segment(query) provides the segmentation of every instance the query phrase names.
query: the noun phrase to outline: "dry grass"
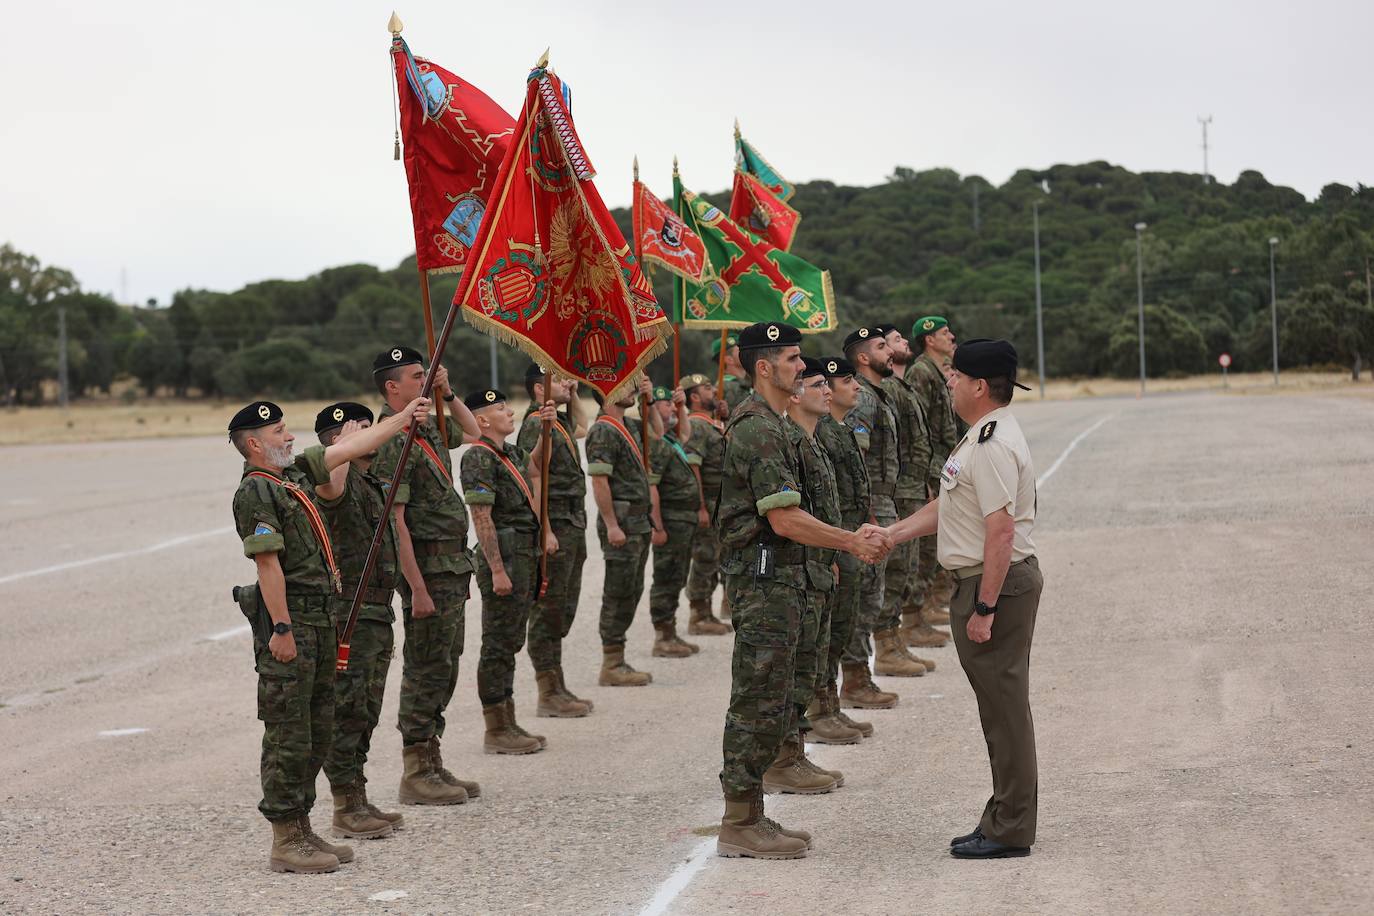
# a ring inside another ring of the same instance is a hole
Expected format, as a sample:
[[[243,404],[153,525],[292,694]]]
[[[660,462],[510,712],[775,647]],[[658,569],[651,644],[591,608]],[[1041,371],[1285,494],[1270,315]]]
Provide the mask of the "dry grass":
[[[0,446],[152,438],[224,435],[228,420],[241,405],[237,402],[158,398],[131,402],[114,398],[79,402],[65,410],[54,407],[0,409]],[[1368,380],[1353,384],[1347,372],[1289,372],[1281,375],[1281,384],[1276,390],[1268,373],[1233,374],[1224,390],[1219,374],[1172,379],[1150,379],[1147,386],[1148,393],[1199,391],[1225,392],[1236,395],[1309,394],[1374,397],[1374,385]],[[1092,397],[1129,397],[1138,394],[1138,381],[1102,378],[1074,380],[1051,379],[1047,384],[1046,399],[1063,400]],[[318,400],[281,402],[289,424],[301,437],[310,438],[315,414],[329,402]],[[595,404],[584,398],[583,416],[594,416]],[[355,396],[360,401],[375,407],[376,394]],[[511,401],[518,415],[524,411],[524,402]],[[1021,395],[1025,400],[1037,399],[1037,391]]]

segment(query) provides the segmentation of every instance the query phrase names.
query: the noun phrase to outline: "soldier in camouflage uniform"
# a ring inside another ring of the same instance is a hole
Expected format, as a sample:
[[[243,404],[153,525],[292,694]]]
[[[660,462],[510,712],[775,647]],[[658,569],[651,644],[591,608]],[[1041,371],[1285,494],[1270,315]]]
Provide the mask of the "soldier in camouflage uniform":
[[[939,495],[941,469],[962,435],[949,395],[945,368],[956,347],[955,337],[945,318],[938,316],[927,316],[917,320],[912,327],[912,346],[918,354],[906,371],[906,376],[924,410],[930,435],[931,453],[926,482],[926,499],[933,499]],[[904,624],[909,621],[922,632],[935,632],[932,627],[949,623],[949,614],[940,607],[947,602],[948,578],[939,568],[936,558],[936,540],[933,535],[919,539],[921,590],[903,610]],[[910,632],[910,625],[903,628]]]
[[[270,402],[256,401],[237,412],[228,425],[229,440],[245,459],[241,481],[233,499],[233,515],[245,555],[256,562],[258,583],[238,590],[239,601],[255,624],[254,648],[258,678],[258,717],[264,724],[260,772],[263,794],[259,809],[271,823],[274,835],[268,864],[272,870],[310,873],[331,871],[354,857],[350,847],[330,845],[313,831],[308,817],[315,799],[315,779],[328,754],[332,727],[336,649],[334,602],[343,587],[329,534],[314,500],[338,500],[346,491],[350,460],[368,454],[413,417],[423,420],[428,402],[418,399],[402,406],[395,420],[358,432],[330,448],[313,447],[297,458],[280,408]]]
[[[594,703],[571,694],[565,683],[562,662],[562,643],[571,630],[580,596],[583,567],[587,556],[585,496],[586,480],[576,439],[586,434],[578,427],[576,381],[565,377],[549,382],[541,367],[532,363],[526,373],[525,386],[531,400],[519,432],[517,444],[527,452],[533,452],[542,435],[539,407],[547,401],[566,406],[551,427],[551,446],[548,471],[550,529],[560,545],[557,553],[547,556],[544,594],[537,598],[530,613],[527,652],[535,671],[539,694],[537,715],[541,717],[581,717],[591,713]]]
[[[894,324],[881,324],[891,355],[892,374],[883,380],[882,384],[898,417],[900,468],[895,494],[895,502],[898,518],[906,518],[925,504],[926,475],[930,460],[930,435],[921,404],[913,388],[903,377],[911,357],[911,348]],[[895,548],[889,560],[884,598],[884,617],[902,620],[898,641],[909,647],[942,647],[949,639],[937,631],[924,631],[914,623],[905,608],[919,605],[924,599],[919,560],[919,545],[913,542]],[[936,662],[914,655],[908,648],[907,653],[930,672],[935,670]]]
[[[363,594],[349,649],[347,669],[335,675],[335,705],[332,744],[324,766],[334,800],[333,829],[337,836],[367,838],[387,836],[404,822],[401,814],[380,812],[367,798],[365,768],[373,732],[380,718],[385,686],[394,647],[392,598],[399,578],[393,523],[388,519],[372,574]],[[385,500],[384,484],[370,473],[372,454],[353,458],[348,469],[346,490],[338,500],[319,500],[321,514],[326,521],[344,586],[337,605],[337,623],[342,627],[350,610],[374,534],[382,518]],[[370,427],[375,419],[370,409],[354,402],[339,402],[322,409],[315,419],[315,432],[326,448],[356,429]]]
[[[699,651],[699,647],[680,638],[676,632],[676,610],[690,570],[692,534],[702,525],[709,525],[699,475],[700,457],[686,450],[692,431],[687,415],[685,395],[680,388],[672,391],[660,386],[653,389],[650,409],[656,411],[665,435],[652,443],[649,479],[659,520],[666,534],[666,541],[653,546],[649,609],[656,636],[652,651],[655,657],[687,657]]]
[[[861,742],[863,733],[827,717],[812,722],[807,716],[807,708],[826,679],[833,605],[838,580],[837,551],[831,548],[806,547],[806,600],[797,652],[792,702],[800,727],[799,734],[787,736],[778,760],[763,776],[765,791],[810,792],[809,786],[827,777],[836,788],[845,784],[841,771],[822,769],[805,756],[805,734],[818,743],[849,744]],[[829,416],[831,392],[822,361],[804,356],[800,392],[788,410],[788,429],[792,445],[797,451],[804,505],[817,520],[840,528],[842,521],[835,468],[817,434],[818,421]]]
[[[434,386],[452,411],[445,442],[433,421],[420,426],[404,471],[398,475],[396,467],[405,437],[397,435],[381,448],[373,464],[375,474],[396,486],[394,509],[398,555],[403,579],[399,586],[403,604],[404,645],[398,724],[403,740],[403,773],[398,796],[401,804],[459,804],[481,795],[478,783],[457,778],[443,766],[440,744],[445,725],[444,713],[456,689],[459,661],[464,645],[464,616],[473,566],[467,546],[468,521],[464,505],[454,486],[451,450],[480,437],[476,421],[464,405],[447,390],[447,372],[442,366],[437,369]],[[373,378],[386,401],[381,417],[390,416],[407,396],[422,389],[425,373],[422,354],[410,348],[398,346],[380,354],[373,363]]]
[[[715,522],[726,554],[722,567],[736,622],[731,695],[724,728],[721,783],[726,802],[716,849],[720,855],[782,859],[803,857],[811,844],[808,833],[785,830],[763,815],[763,774],[776,762],[785,739],[797,731],[796,692],[796,655],[807,607],[807,546],[847,550],[869,561],[878,559],[888,547],[885,538],[870,531],[846,532],[819,521],[803,508],[805,493],[799,455],[789,438],[784,412],[798,389],[801,364],[799,331],[789,326],[772,322],[752,325],[740,334],[740,346],[754,390],[729,420],[720,499]],[[813,774],[817,784],[833,786],[831,778]]]
[[[643,592],[645,567],[649,552],[652,531],[650,486],[642,454],[640,421],[625,417],[625,411],[636,402],[633,392],[603,406],[586,437],[587,468],[599,512],[597,527],[604,557],[605,571],[600,619],[600,634],[603,646],[603,661],[599,679],[600,686],[645,686],[653,680],[648,673],[636,671],[624,660],[625,636]],[[647,398],[652,390],[647,378],[640,379],[639,395]],[[662,434],[650,412],[651,436],[656,437]]]
[[[546,747],[545,737],[528,733],[517,722],[513,698],[516,657],[525,641],[529,612],[537,594],[540,547],[540,522],[530,477],[537,478],[542,458],[542,440],[532,456],[507,439],[515,432],[514,416],[501,390],[482,389],[468,395],[464,404],[477,420],[482,436],[462,455],[460,474],[465,502],[472,512],[474,529],[479,545],[476,575],[482,599],[482,637],[476,684],[485,722],[483,746],[485,753],[521,755],[540,751]],[[546,403],[541,412],[541,420],[554,420],[554,408]],[[559,546],[551,531],[546,548],[555,555]]]
[[[722,424],[717,418],[717,402],[714,385],[706,375],[692,374],[682,378],[678,383],[686,395],[691,431],[689,451],[699,458],[699,473],[708,518],[713,517],[719,493],[725,443]],[[688,632],[692,635],[725,635],[732,630],[712,613],[711,600],[719,578],[720,546],[712,524],[695,528],[691,548],[692,561],[687,586],[690,614]],[[722,602],[722,616],[729,616],[728,603]]]
[[[846,358],[855,366],[860,385],[859,401],[846,419],[864,456],[870,484],[870,517],[884,528],[896,519],[894,496],[900,467],[897,417],[889,398],[881,386],[882,380],[891,374],[890,355],[884,335],[875,327],[863,327],[846,337],[844,348]],[[863,571],[858,617],[850,643],[843,658],[847,670],[862,663],[867,671],[871,635],[874,645],[874,669],[876,673],[904,676],[923,676],[926,669],[906,654],[898,633],[899,612],[889,613],[884,599],[887,561]]]
[[[720,398],[726,409],[719,412],[727,416],[751,393],[752,384],[740,365],[738,340],[735,334],[728,334],[725,340],[725,348],[723,385]],[[721,342],[718,337],[711,345],[712,359],[719,360],[721,352]]]
[[[838,527],[857,531],[869,518],[869,485],[864,459],[853,432],[843,420],[857,404],[860,388],[854,367],[844,357],[828,357],[821,360],[831,391],[830,415],[819,419],[815,434],[834,466],[841,521]],[[836,556],[839,578],[830,605],[831,624],[828,651],[819,685],[807,710],[807,718],[813,724],[812,740],[827,744],[832,736],[847,736],[849,730],[857,731],[862,738],[873,735],[872,724],[853,720],[839,707],[838,678],[842,656],[852,637],[857,614],[863,565],[851,555],[841,552]],[[846,669],[845,678],[849,704],[863,708],[888,708],[896,704],[897,695],[876,690],[866,665]]]

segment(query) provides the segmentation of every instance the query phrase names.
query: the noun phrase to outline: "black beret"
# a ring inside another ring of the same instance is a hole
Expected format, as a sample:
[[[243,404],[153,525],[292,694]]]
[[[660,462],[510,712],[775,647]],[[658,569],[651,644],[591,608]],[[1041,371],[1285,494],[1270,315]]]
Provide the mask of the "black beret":
[[[1029,391],[1028,387],[1015,382],[1018,365],[1018,356],[1014,347],[1009,341],[980,338],[975,338],[961,343],[956,347],[952,362],[954,369],[967,377],[980,379],[1007,377],[1019,388]]]
[[[240,409],[229,422],[228,429],[230,433],[242,429],[255,429],[274,424],[282,420],[283,412],[279,406],[269,401],[256,401]]]
[[[865,342],[875,338],[881,338],[885,336],[885,332],[881,328],[881,326],[872,326],[870,327],[861,327],[850,333],[845,339],[843,345],[843,349],[847,351],[855,344]]]
[[[800,377],[805,378],[825,374],[825,370],[821,360],[811,357],[803,356],[803,369]]]
[[[474,411],[491,406],[506,400],[506,395],[497,389],[481,389],[468,394],[464,400],[464,404],[470,411]]]
[[[364,405],[354,402],[339,402],[323,408],[317,415],[315,422],[315,431],[317,435],[334,428],[339,427],[350,421],[374,421],[374,413]]]
[[[417,350],[403,346],[398,346],[381,353],[374,359],[373,368],[373,375],[398,367],[424,363],[424,356]]]
[[[541,381],[545,373],[544,369],[536,363],[532,363],[527,367],[524,378],[526,382],[533,381]]]
[[[779,322],[760,322],[743,329],[738,335],[738,346],[741,351],[752,349],[792,346],[800,346],[802,341],[800,331],[793,326]]]
[[[824,372],[828,378],[838,378],[857,375],[856,370],[852,363],[842,357],[823,357],[820,361],[823,367]]]
[[[899,331],[898,325],[891,323],[881,323],[876,326],[876,330],[885,336],[890,333],[895,331]]]

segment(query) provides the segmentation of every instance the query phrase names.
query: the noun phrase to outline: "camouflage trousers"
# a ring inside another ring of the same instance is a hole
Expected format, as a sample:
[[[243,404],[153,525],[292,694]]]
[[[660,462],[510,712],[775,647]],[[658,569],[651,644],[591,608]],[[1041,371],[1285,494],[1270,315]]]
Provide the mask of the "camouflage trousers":
[[[547,559],[547,589],[544,597],[536,600],[530,612],[528,628],[528,655],[536,672],[562,667],[562,641],[568,636],[574,621],[581,591],[582,573],[587,554],[586,529],[558,519],[551,519],[550,526],[559,543],[559,550]]]
[[[894,620],[888,616],[885,601],[885,588],[888,566],[894,551],[886,560],[870,565],[864,564],[860,572],[859,600],[851,638],[845,650],[842,660],[846,662],[867,662],[872,652],[871,637],[874,632],[897,626],[900,622],[900,608]],[[884,511],[874,511],[877,525],[886,527],[897,521],[894,513],[891,509]]]
[[[864,563],[849,554],[840,551],[836,561],[841,573],[837,587],[828,595],[830,616],[829,641],[827,648],[826,663],[820,686],[831,686],[837,683],[840,661],[853,636],[860,595],[860,588]]]
[[[274,659],[266,644],[255,641],[256,668],[258,675],[258,717],[264,725],[260,767],[263,796],[258,808],[269,821],[277,822],[309,814],[315,802],[315,781],[329,751],[335,703],[334,682],[336,639],[332,626],[298,624],[292,627],[297,656],[285,664]]]
[[[936,536],[930,536],[919,538],[916,542],[919,559],[919,568],[909,595],[903,602],[903,609],[910,611],[918,610],[932,593],[935,587],[936,578],[940,571],[937,558]],[[925,506],[924,500],[918,506]]]
[[[477,676],[478,697],[483,706],[497,704],[512,696],[517,655],[524,646],[530,610],[534,602],[539,561],[533,534],[506,529],[498,534],[505,571],[513,586],[510,595],[497,595],[493,589],[491,569],[484,553],[478,550],[476,578],[482,601],[481,621],[482,627]]]
[[[651,619],[655,626],[674,623],[681,593],[688,580],[692,557],[692,545],[694,532],[699,530],[695,517],[690,520],[665,518],[664,524],[668,539],[662,546],[652,546],[652,559],[653,571],[649,603]]]
[[[431,737],[442,736],[445,725],[444,713],[456,689],[460,658],[464,648],[465,612],[471,573],[444,573],[426,575],[426,586],[437,610],[433,616],[417,619],[412,616],[410,590],[403,582],[399,589],[403,599],[403,622],[405,637],[403,648],[403,665],[398,724],[405,745],[427,742]]]
[[[818,689],[826,683],[831,637],[835,588],[825,591],[808,587],[806,608],[803,617],[796,658],[792,699],[794,710],[794,722],[799,726],[804,723],[806,709]]]
[[[686,590],[689,602],[710,602],[720,578],[719,571],[721,556],[721,549],[714,525],[710,525],[705,528],[696,527],[693,533],[691,547],[691,565]]]
[[[914,599],[917,607],[924,599],[924,592],[920,579],[920,544],[914,540],[898,546],[889,554],[885,579],[882,616],[876,629],[884,629],[900,625],[902,610],[911,606]],[[926,503],[922,500],[899,498],[896,502],[896,517],[900,519],[908,517]]]
[[[335,701],[333,739],[323,768],[332,788],[366,784],[364,769],[370,748],[370,739],[380,718],[386,681],[394,651],[393,625],[388,620],[358,619],[351,639],[348,669],[335,675],[334,684]]]
[[[814,692],[822,593],[769,580],[756,580],[750,572],[726,576],[726,595],[732,606],[735,629],[731,691],[723,735],[723,768],[719,778],[727,800],[753,799],[762,791],[762,774],[774,761],[785,737],[797,731],[800,719],[798,706],[804,706]]]
[[[610,546],[603,523],[598,522],[598,532],[604,557],[604,580],[600,619],[600,635],[603,646],[623,646],[638,603],[644,591],[645,568],[651,545],[651,533],[626,533],[626,543],[620,547]]]

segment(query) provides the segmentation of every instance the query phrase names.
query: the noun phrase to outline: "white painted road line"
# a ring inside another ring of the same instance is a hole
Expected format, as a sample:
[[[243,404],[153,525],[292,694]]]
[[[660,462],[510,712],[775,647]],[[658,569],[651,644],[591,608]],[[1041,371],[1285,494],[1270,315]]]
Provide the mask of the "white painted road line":
[[[145,733],[150,730],[142,727],[135,727],[133,728],[126,728],[101,731],[97,734],[101,737],[122,737]]]
[[[224,534],[234,531],[233,526],[229,526],[181,536],[145,547],[101,555],[11,574],[0,577],[0,585],[28,578],[50,574],[124,558],[152,553],[176,547],[205,538]]]
[[[252,627],[248,624],[245,624],[217,633],[209,635],[203,638],[206,641],[220,641],[236,637],[250,632]]]
[[[716,842],[715,836],[704,839],[695,847],[687,860],[676,868],[666,881],[661,885],[653,898],[640,912],[640,916],[660,916],[668,911],[669,907],[675,899],[687,886],[713,853]]]
[[[1037,487],[1043,486],[1060,467],[1069,455],[1089,435],[1115,416],[1115,414],[1110,414],[1103,417],[1075,437],[1045,472],[1038,477],[1036,483]]]

